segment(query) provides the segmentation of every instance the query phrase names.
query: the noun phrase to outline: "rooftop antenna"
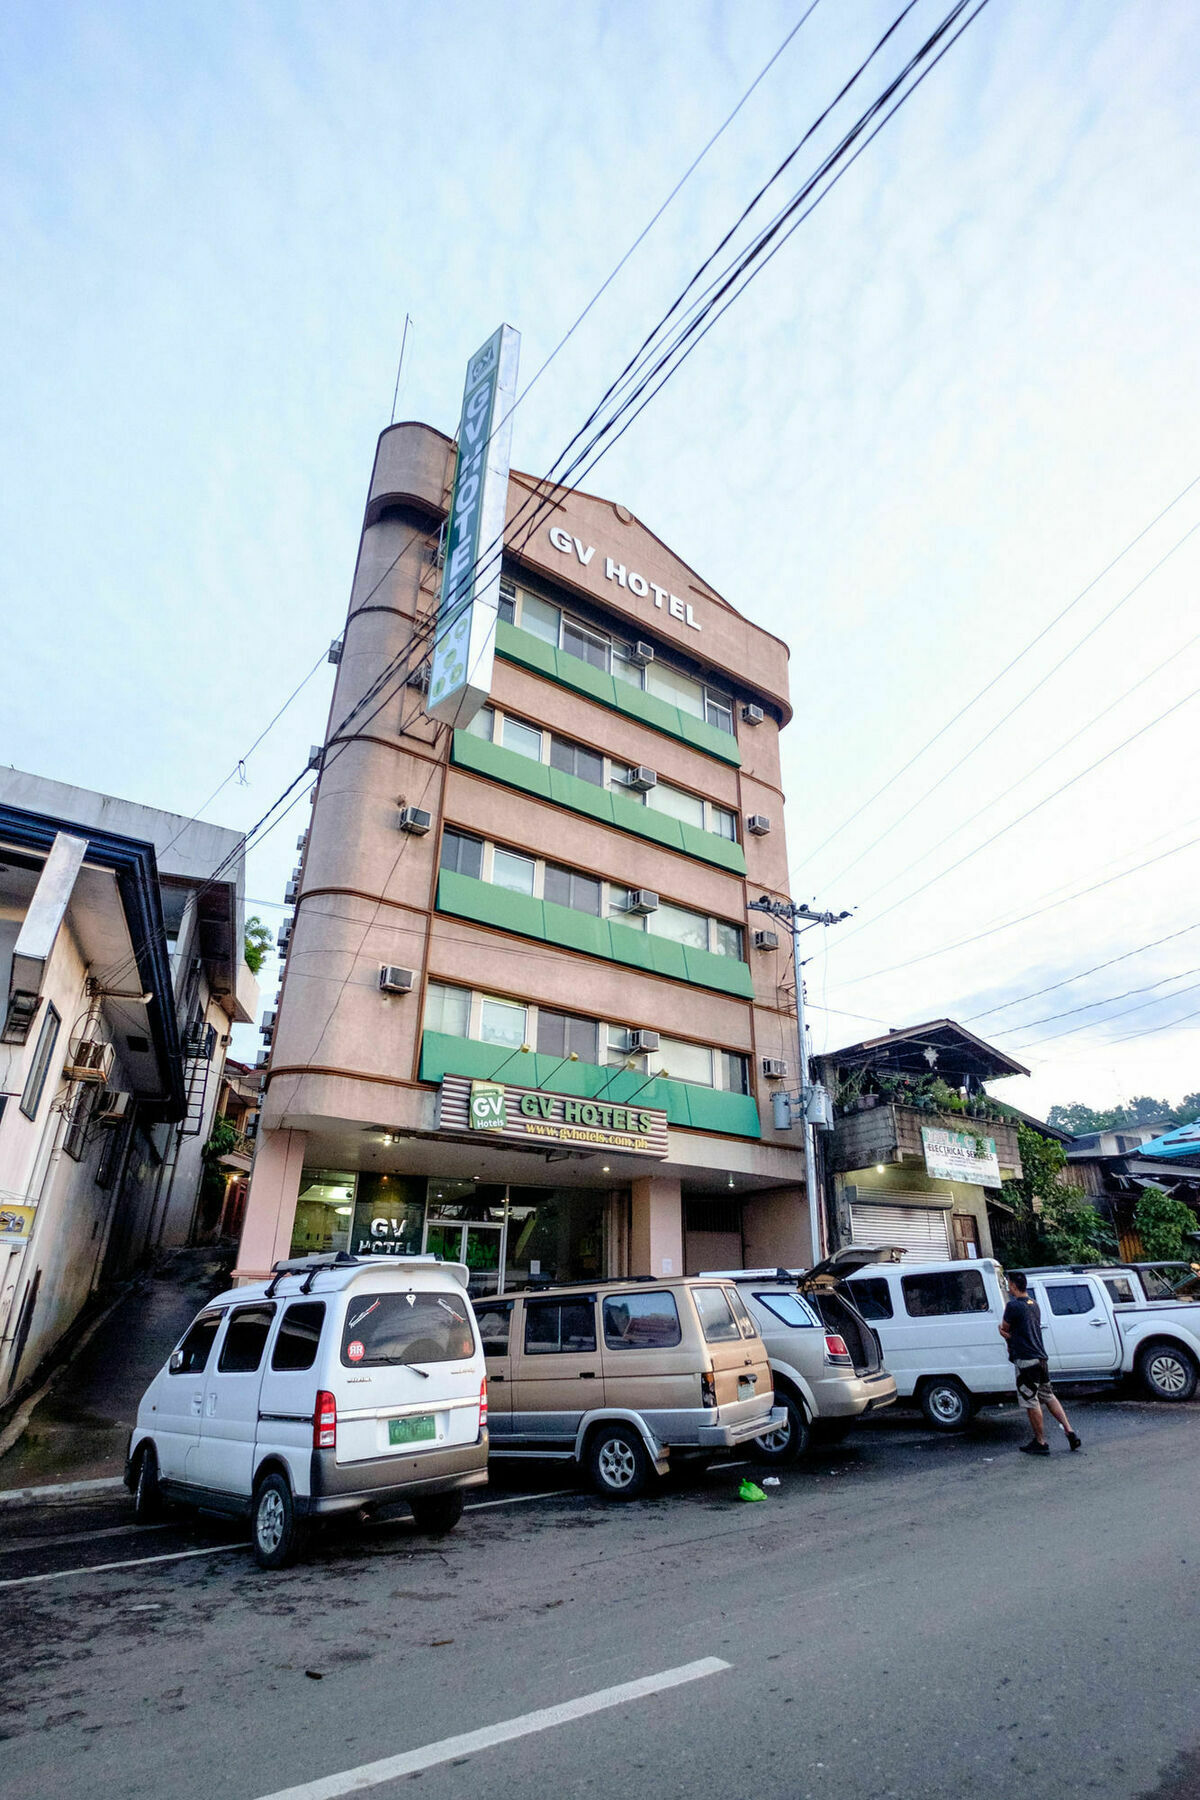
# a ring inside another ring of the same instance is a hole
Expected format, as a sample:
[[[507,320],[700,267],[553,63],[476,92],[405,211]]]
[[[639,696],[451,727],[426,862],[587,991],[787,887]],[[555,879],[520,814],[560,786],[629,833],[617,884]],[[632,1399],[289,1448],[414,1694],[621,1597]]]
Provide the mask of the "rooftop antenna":
[[[396,379],[390,423],[394,426],[398,396],[406,345],[410,324],[410,315],[406,312],[402,337],[402,341]]]

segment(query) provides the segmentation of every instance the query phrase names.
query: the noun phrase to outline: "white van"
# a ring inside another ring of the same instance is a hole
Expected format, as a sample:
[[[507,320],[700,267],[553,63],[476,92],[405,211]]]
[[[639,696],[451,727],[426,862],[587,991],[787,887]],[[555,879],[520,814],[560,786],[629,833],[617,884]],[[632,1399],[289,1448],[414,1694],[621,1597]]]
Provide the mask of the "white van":
[[[1015,1398],[1015,1373],[999,1330],[1008,1293],[1000,1264],[990,1257],[969,1260],[865,1264],[878,1252],[863,1249],[863,1267],[850,1274],[855,1247],[851,1246],[839,1254],[839,1273],[845,1275],[858,1310],[869,1321],[879,1339],[887,1369],[894,1375],[899,1399],[915,1398],[929,1424],[941,1430],[962,1430],[981,1405]]]
[[[440,1534],[453,1528],[462,1514],[463,1490],[487,1481],[487,1371],[467,1287],[469,1269],[429,1256],[360,1259],[341,1252],[277,1264],[270,1281],[229,1290],[205,1306],[145,1393],[130,1441],[125,1474],[139,1519],[150,1518],[166,1499],[251,1518],[255,1556],[262,1567],[281,1567],[296,1555],[305,1523],[319,1516],[406,1501],[420,1530]]]

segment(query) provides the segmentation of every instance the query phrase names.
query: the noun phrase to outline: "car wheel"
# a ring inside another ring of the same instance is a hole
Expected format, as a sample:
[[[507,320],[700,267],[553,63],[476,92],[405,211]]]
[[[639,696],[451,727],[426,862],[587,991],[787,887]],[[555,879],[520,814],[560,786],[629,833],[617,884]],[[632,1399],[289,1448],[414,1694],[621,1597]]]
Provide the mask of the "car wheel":
[[[947,1432],[954,1432],[964,1429],[970,1422],[973,1412],[973,1405],[968,1391],[960,1381],[953,1377],[938,1377],[925,1382],[921,1392],[920,1406],[926,1420],[934,1428]]]
[[[1142,1348],[1137,1360],[1138,1374],[1151,1399],[1166,1402],[1183,1402],[1192,1398],[1197,1385],[1197,1366],[1186,1350],[1169,1343],[1154,1343]]]
[[[136,1466],[133,1494],[133,1510],[136,1521],[143,1524],[155,1522],[161,1517],[163,1505],[159,1481],[156,1451],[152,1444],[146,1443],[139,1450]]]
[[[464,1507],[463,1493],[459,1490],[446,1494],[411,1500],[410,1506],[417,1530],[425,1535],[442,1536],[453,1530],[461,1519]]]
[[[261,1568],[278,1569],[286,1566],[295,1559],[300,1547],[300,1529],[290,1488],[285,1478],[276,1471],[266,1475],[255,1489],[252,1514],[252,1541],[255,1558]]]
[[[776,1397],[776,1407],[782,1407],[786,1415],[785,1423],[778,1428],[753,1440],[754,1460],[765,1465],[781,1466],[794,1463],[808,1451],[811,1437],[811,1428],[803,1405],[789,1394],[779,1393]]]
[[[593,1434],[589,1445],[588,1463],[591,1479],[596,1492],[607,1498],[618,1500],[632,1500],[643,1491],[647,1483],[650,1466],[645,1448],[637,1431],[632,1427],[620,1424],[599,1427]]]

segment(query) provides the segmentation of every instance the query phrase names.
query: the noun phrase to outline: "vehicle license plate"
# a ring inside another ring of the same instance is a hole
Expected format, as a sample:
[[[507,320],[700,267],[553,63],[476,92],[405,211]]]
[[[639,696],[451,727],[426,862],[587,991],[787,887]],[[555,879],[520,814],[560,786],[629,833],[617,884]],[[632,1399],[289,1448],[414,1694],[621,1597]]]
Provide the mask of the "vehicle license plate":
[[[738,1401],[749,1400],[754,1397],[756,1384],[753,1378],[740,1377],[738,1381]]]
[[[389,1419],[389,1445],[396,1445],[431,1440],[436,1436],[435,1420],[432,1414]]]

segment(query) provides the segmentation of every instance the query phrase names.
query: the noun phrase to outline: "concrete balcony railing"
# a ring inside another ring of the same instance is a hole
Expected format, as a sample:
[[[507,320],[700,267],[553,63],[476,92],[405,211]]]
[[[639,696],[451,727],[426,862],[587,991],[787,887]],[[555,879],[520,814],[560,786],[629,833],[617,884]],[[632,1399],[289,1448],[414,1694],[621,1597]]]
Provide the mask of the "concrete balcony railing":
[[[1022,1174],[1016,1125],[1014,1121],[978,1118],[953,1112],[933,1112],[882,1101],[876,1106],[839,1117],[829,1140],[830,1166],[834,1173],[846,1173],[880,1164],[910,1164],[924,1168],[923,1126],[994,1140],[1002,1178],[1019,1178]]]

